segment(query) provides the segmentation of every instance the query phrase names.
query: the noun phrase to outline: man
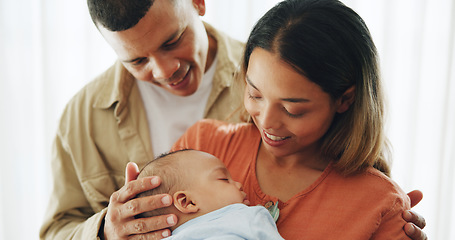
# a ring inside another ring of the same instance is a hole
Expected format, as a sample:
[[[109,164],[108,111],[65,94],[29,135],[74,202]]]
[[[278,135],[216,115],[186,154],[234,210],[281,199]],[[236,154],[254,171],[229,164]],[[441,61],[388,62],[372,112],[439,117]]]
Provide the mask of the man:
[[[239,122],[241,116],[238,110],[242,103],[242,97],[231,85],[245,45],[222,34],[200,20],[200,16],[205,14],[205,0],[87,0],[92,19],[102,35],[118,56],[118,61],[109,69],[81,90],[68,104],[61,119],[54,145],[52,164],[54,179],[54,187],[44,224],[40,233],[41,239],[93,239],[97,237],[104,239],[156,239],[170,235],[168,227],[177,224],[176,215],[166,215],[145,219],[134,219],[135,214],[171,205],[170,195],[160,195],[130,200],[139,193],[160,185],[160,179],[155,177],[136,180],[137,166],[127,162],[133,162],[142,165],[168,149],[186,129],[201,118],[211,118]],[[415,234],[423,234],[418,227]],[[415,223],[419,223],[418,217],[413,217]],[[123,172],[126,164],[126,180]]]

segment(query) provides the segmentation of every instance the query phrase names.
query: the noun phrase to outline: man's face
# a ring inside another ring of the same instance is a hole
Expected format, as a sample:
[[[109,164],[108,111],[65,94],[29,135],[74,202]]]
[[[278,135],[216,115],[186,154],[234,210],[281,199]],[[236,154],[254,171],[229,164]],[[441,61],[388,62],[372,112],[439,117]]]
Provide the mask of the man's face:
[[[146,15],[133,27],[123,31],[113,32],[99,25],[100,32],[115,51],[125,67],[136,79],[149,82],[161,87],[173,94],[180,96],[189,96],[197,90],[205,71],[208,51],[208,36],[199,15],[205,15],[205,1],[189,0],[178,0],[174,1],[164,0],[156,0]]]

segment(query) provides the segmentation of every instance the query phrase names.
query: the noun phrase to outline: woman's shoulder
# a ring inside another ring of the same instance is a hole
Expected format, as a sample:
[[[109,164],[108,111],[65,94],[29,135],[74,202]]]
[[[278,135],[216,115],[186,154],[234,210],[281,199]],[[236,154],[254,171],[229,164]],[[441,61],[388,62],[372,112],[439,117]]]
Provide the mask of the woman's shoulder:
[[[381,188],[385,190],[391,190],[399,192],[404,192],[398,184],[392,179],[377,169],[373,167],[368,167],[363,174],[364,177],[373,181],[376,183],[378,189]]]
[[[369,167],[364,170],[358,173],[352,175],[346,176],[341,175],[337,171],[333,171],[330,178],[330,182],[335,185],[336,185],[338,189],[343,191],[350,192],[355,195],[369,198],[373,201],[381,199],[387,199],[391,200],[399,198],[403,201],[408,201],[407,195],[402,189],[395,181],[384,174],[378,170],[372,167]]]
[[[372,167],[370,167],[358,173],[347,176],[343,176],[336,171],[332,171],[323,189],[325,190],[329,187],[332,195],[338,196],[337,197],[338,204],[350,206],[356,209],[370,209],[371,213],[377,213],[383,216],[390,214],[401,214],[402,210],[410,208],[410,201],[408,196],[396,182],[378,170]]]
[[[393,205],[399,204],[403,208],[409,208],[410,201],[407,195],[397,183],[392,179],[373,167],[369,167],[359,174],[361,179],[360,183],[362,188],[365,189],[365,193],[370,195],[371,201],[378,201],[383,203],[386,205],[392,204]],[[376,198],[376,200],[373,199]]]

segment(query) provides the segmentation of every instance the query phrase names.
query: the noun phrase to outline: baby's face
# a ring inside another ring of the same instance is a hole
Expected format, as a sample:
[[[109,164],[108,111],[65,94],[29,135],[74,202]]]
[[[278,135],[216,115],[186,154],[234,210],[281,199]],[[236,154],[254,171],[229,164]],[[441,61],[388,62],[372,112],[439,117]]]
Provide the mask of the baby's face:
[[[224,164],[217,158],[208,153],[196,151],[187,151],[186,153],[191,160],[189,160],[187,166],[192,178],[190,181],[188,190],[191,194],[191,198],[200,209],[200,213],[207,213],[235,203],[243,203],[248,204],[246,197],[246,193],[242,191],[242,185],[231,178],[230,174]]]

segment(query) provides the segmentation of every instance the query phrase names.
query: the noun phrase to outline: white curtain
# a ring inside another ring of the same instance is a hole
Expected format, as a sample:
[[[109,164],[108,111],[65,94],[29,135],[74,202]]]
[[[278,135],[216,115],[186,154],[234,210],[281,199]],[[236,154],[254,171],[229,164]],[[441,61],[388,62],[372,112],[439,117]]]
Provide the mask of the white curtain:
[[[32,0],[12,1],[1,0],[0,6],[0,151],[2,155],[0,171],[0,239],[38,239],[38,230],[42,221],[50,190],[50,164],[51,144],[61,112],[66,103],[81,87],[115,61],[115,55],[96,30],[89,17],[85,1]],[[417,188],[424,192],[424,200],[414,209],[426,217],[427,225],[425,231],[430,239],[455,239],[454,220],[455,210],[452,206],[455,201],[455,91],[455,3],[451,0],[343,0],[346,4],[358,12],[364,19],[369,27],[380,53],[383,75],[389,100],[388,133],[394,148],[393,177],[406,192]],[[246,40],[250,29],[260,16],[278,1],[274,0],[206,0],[207,14],[203,19],[239,40]]]
[[[16,1],[0,0],[0,151],[1,155],[0,176],[0,239],[38,239],[38,231],[41,224],[51,188],[50,158],[52,141],[61,112],[68,101],[82,86],[115,61],[115,55],[99,34],[90,19],[85,1],[37,0],[26,0]]]

